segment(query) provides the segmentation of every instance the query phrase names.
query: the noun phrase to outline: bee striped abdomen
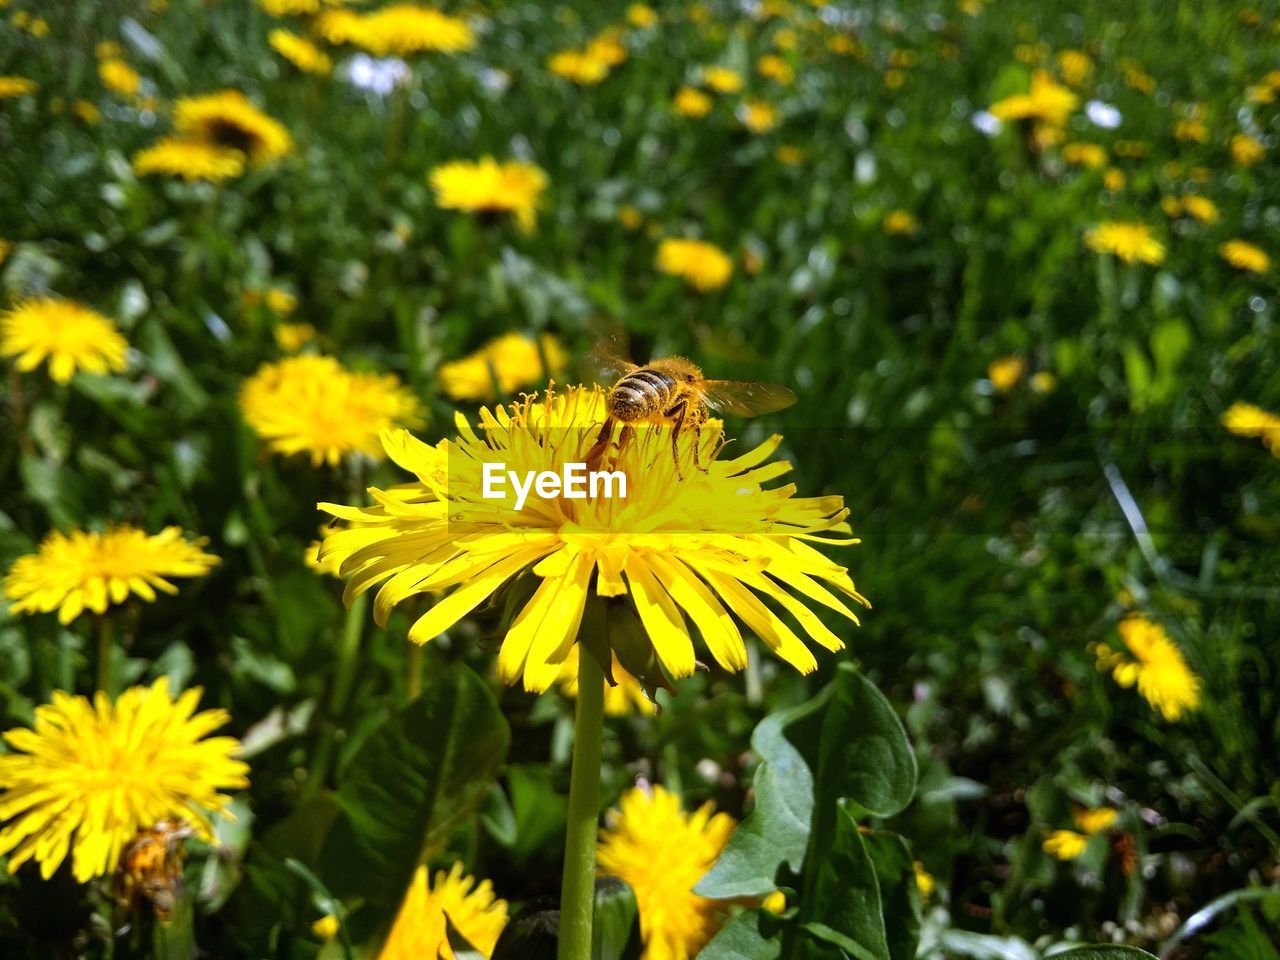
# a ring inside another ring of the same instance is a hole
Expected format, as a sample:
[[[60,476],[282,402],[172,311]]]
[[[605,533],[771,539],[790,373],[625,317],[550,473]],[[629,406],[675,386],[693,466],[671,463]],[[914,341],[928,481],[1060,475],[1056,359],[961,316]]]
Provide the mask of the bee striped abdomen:
[[[610,414],[625,422],[637,420],[649,416],[660,415],[674,401],[677,391],[676,381],[665,373],[649,368],[644,368],[633,372],[620,379],[610,393],[608,402]]]

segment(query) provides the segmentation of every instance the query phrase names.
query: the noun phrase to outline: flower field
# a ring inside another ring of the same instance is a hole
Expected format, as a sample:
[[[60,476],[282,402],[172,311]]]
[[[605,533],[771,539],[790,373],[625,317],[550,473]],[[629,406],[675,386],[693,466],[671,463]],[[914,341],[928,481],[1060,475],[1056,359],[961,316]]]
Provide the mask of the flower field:
[[[0,957],[319,960],[1046,960],[1280,960],[1280,340],[1275,317],[1280,242],[1280,9],[1268,2],[1073,4],[1062,0],[753,0],[662,5],[303,0],[0,0]]]

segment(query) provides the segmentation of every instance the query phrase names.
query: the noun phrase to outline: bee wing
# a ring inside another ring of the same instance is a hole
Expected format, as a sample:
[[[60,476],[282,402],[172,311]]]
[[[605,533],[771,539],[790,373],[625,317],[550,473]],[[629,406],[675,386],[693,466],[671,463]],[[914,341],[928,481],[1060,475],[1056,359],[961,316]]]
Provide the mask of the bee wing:
[[[624,375],[639,368],[629,359],[628,339],[624,329],[611,329],[601,336],[587,356],[585,365],[589,377],[599,383],[611,384]]]
[[[751,381],[705,380],[697,384],[704,400],[711,409],[742,417],[752,417],[780,410],[790,406],[796,402],[796,396],[788,387],[774,383]]]

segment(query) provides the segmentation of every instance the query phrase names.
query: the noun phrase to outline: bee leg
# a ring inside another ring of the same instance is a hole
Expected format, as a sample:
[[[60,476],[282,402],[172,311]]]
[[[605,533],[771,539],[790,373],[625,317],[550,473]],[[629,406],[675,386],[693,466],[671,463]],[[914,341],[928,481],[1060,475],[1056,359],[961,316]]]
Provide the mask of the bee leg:
[[[688,407],[686,402],[680,402],[665,412],[664,416],[672,419],[672,436],[671,440],[672,446],[672,455],[678,480],[684,480],[680,467],[678,445],[678,438],[684,423]]]
[[[609,416],[605,421],[595,442],[585,459],[588,470],[595,470],[598,466],[610,444],[616,420]]]
[[[704,473],[709,473],[709,464],[705,465],[701,463],[700,447],[701,445],[701,428],[703,424],[703,418],[700,417],[693,422],[694,439],[693,456],[695,467]]]

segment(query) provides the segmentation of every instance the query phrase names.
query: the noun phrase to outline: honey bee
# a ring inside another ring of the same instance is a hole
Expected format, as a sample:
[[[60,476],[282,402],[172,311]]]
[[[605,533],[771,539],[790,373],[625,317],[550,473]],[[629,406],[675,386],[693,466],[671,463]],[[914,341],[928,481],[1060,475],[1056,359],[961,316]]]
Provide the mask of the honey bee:
[[[166,920],[172,913],[182,893],[182,869],[185,841],[196,833],[187,823],[161,819],[153,827],[139,830],[122,851],[115,876],[115,885],[118,901],[132,912],[136,912],[146,903],[150,903],[159,919]]]
[[[644,423],[671,426],[672,453],[679,478],[678,438],[683,429],[693,429],[696,437],[710,410],[742,417],[752,417],[784,409],[797,401],[794,393],[786,386],[764,382],[705,379],[700,368],[690,360],[676,356],[653,360],[643,366],[630,362],[616,339],[604,341],[592,353],[598,368],[620,372],[621,376],[608,391],[606,399],[607,417],[597,438],[586,458],[588,469],[595,469],[611,446],[616,425],[623,424],[616,446],[620,449],[634,436],[634,425]],[[700,461],[699,445],[695,442],[693,452],[694,466],[705,473],[707,469]]]

